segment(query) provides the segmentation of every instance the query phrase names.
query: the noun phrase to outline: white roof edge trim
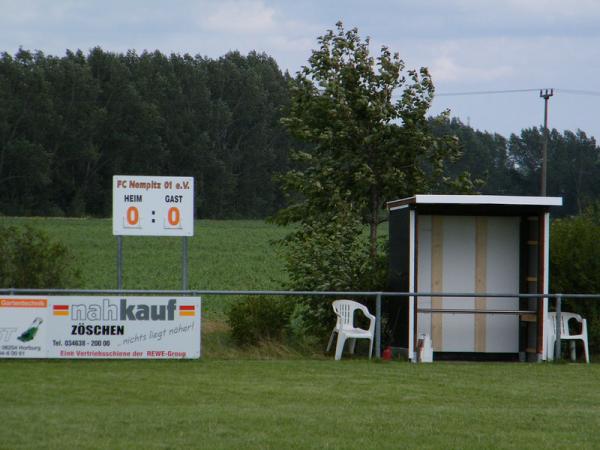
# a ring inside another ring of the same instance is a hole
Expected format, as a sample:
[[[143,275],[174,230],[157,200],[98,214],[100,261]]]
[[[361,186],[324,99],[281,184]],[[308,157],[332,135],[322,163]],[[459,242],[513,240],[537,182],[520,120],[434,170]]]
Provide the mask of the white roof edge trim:
[[[549,206],[563,206],[563,201],[562,197],[519,196],[473,195],[414,195],[415,204],[468,204],[476,205],[480,204],[503,205]]]
[[[405,205],[395,206],[396,207],[391,207],[390,210],[391,211],[402,209],[408,208],[410,206],[406,204]]]

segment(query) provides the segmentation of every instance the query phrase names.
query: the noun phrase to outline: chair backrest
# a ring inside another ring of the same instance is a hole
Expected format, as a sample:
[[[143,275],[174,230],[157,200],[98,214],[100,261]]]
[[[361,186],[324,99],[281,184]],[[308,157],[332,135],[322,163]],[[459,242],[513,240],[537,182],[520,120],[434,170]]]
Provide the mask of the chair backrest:
[[[337,316],[337,322],[336,327],[340,328],[353,327],[354,313],[356,309],[362,309],[365,307],[363,305],[357,302],[350,300],[337,300],[331,303],[334,311]]]
[[[575,313],[569,312],[561,312],[561,337],[567,337],[571,336],[569,329],[569,320],[574,319],[580,323],[584,320],[582,319],[581,315]],[[555,330],[556,326],[556,313],[548,313],[549,318],[551,319]]]

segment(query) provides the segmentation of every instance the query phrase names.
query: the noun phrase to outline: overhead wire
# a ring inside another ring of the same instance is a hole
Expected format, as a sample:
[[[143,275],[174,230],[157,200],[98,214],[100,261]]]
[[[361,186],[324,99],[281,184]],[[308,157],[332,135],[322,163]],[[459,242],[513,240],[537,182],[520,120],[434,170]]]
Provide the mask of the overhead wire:
[[[584,90],[557,88],[531,88],[529,89],[521,89],[499,90],[476,91],[454,92],[445,92],[434,94],[437,96],[458,96],[477,95],[500,94],[504,94],[542,91],[551,89],[555,92],[578,95],[587,95],[600,96],[600,91]]]
[[[434,94],[437,96],[458,96],[477,95],[500,94],[515,93],[532,92],[536,92],[540,89],[535,89],[521,89],[499,90],[473,91],[457,92],[440,93]]]
[[[569,89],[556,89],[554,90],[563,93],[565,93],[577,95],[583,95],[600,96],[600,92],[598,91],[585,90]]]
[[[566,94],[579,95],[600,96],[600,91],[571,89],[569,88],[528,88],[526,89],[517,89],[495,90],[470,91],[448,92],[435,93],[434,97],[459,96],[468,96],[485,95],[506,94],[521,93],[532,92],[539,92],[552,89],[556,94],[557,92]],[[402,94],[395,94],[391,97],[398,97]]]

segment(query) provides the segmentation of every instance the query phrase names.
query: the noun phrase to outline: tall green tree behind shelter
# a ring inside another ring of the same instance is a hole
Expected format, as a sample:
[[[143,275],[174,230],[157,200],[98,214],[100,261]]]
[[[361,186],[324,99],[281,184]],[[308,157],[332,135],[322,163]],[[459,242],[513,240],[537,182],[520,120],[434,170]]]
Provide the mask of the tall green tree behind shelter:
[[[377,226],[386,219],[385,203],[392,199],[435,190],[436,186],[447,180],[444,176],[445,162],[458,156],[458,147],[453,139],[436,138],[429,132],[426,114],[433,99],[434,87],[428,69],[406,70],[403,60],[383,45],[377,57],[372,56],[369,49],[370,39],[361,40],[357,29],[345,30],[342,23],[338,22],[335,29],[318,38],[319,48],[313,51],[307,66],[303,67],[294,80],[291,92],[292,97],[290,113],[283,121],[293,136],[305,146],[302,150],[294,152],[293,157],[299,162],[298,169],[288,172],[282,179],[287,193],[294,193],[297,201],[278,214],[278,220],[283,223],[307,221],[341,207],[346,207],[360,214],[361,221],[369,227],[369,255],[374,260],[377,256]]]

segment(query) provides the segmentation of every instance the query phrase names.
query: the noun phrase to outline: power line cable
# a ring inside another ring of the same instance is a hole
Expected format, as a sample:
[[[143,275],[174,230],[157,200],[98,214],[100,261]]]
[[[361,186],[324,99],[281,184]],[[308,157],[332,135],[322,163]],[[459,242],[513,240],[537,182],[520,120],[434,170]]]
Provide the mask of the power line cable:
[[[479,95],[502,94],[522,93],[527,92],[536,92],[544,90],[539,88],[533,88],[529,89],[521,89],[499,90],[475,91],[453,92],[437,93],[434,95],[438,97],[443,96],[468,96]],[[585,90],[569,89],[558,88],[553,91],[567,94],[580,95],[585,95],[600,96],[600,91]]]
[[[500,90],[474,91],[456,92],[442,93],[438,93],[434,96],[460,96],[477,95],[500,94],[516,93],[531,92],[536,92],[541,89],[535,89],[522,89]]]
[[[556,89],[554,90],[563,93],[578,95],[583,95],[600,96],[600,91],[581,90],[571,89]]]

